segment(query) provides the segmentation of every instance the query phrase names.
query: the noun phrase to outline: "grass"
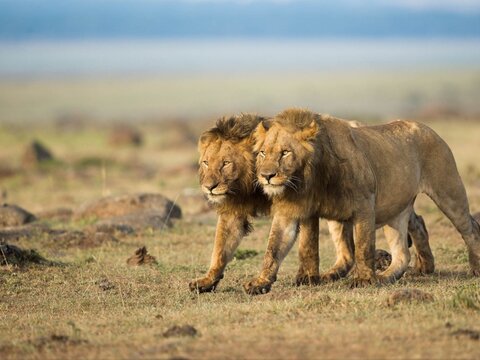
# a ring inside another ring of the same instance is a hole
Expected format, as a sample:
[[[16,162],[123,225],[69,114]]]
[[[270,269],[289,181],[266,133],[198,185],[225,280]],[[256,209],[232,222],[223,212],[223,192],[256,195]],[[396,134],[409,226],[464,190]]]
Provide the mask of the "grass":
[[[86,249],[55,243],[44,237],[18,239],[14,244],[25,249],[34,249],[45,258],[63,266],[48,263],[0,267],[0,352],[2,359],[87,358],[273,358],[465,358],[480,358],[480,346],[474,335],[480,330],[480,293],[479,280],[470,276],[465,247],[460,237],[429,199],[421,197],[417,203],[417,212],[425,217],[436,262],[436,273],[428,276],[406,276],[393,285],[350,290],[347,280],[315,287],[293,286],[298,262],[295,247],[289,254],[270,293],[259,297],[248,297],[242,290],[242,283],[259,273],[270,223],[267,219],[256,219],[254,232],[243,241],[216,292],[198,295],[188,291],[188,282],[207,271],[214,237],[216,216],[214,212],[187,213],[171,228],[120,238],[119,242]],[[138,149],[109,147],[108,128],[87,128],[65,137],[54,127],[1,129],[0,139],[10,139],[8,154],[0,154],[2,161],[18,171],[15,176],[2,179],[0,189],[6,191],[8,202],[15,203],[35,212],[60,207],[74,208],[81,203],[101,196],[104,191],[113,194],[141,191],[160,191],[186,208],[197,192],[195,169],[190,166],[196,159],[195,144],[170,144],[166,149],[159,139],[169,138],[169,129],[151,125],[142,129],[146,137],[145,146]],[[480,211],[480,193],[479,178],[471,173],[478,173],[480,122],[452,121],[432,121],[430,125],[450,144],[463,175],[473,211]],[[19,159],[28,134],[41,135],[63,165],[41,169],[22,169]],[[434,300],[430,302],[405,302],[389,307],[387,301],[391,293],[404,288],[415,288],[431,294]],[[325,224],[321,223],[321,268],[326,269],[334,263],[334,251]],[[159,263],[138,267],[129,267],[125,260],[144,244]],[[169,328],[191,324],[198,332],[196,336],[165,335]],[[80,228],[89,224],[79,221],[62,225],[71,228]],[[383,236],[379,233],[378,247],[388,249]],[[102,166],[106,167],[106,179],[102,177]]]
[[[244,111],[275,113],[289,106],[302,106],[345,117],[360,114],[390,116],[406,115],[428,105],[452,106],[464,112],[479,112],[478,99],[480,72],[478,68],[445,70],[435,69],[424,71],[400,70],[396,71],[375,69],[371,70],[331,71],[282,73],[270,72],[263,74],[254,73],[212,74],[110,78],[13,80],[4,79],[0,83],[0,121],[20,122],[31,119],[42,120],[79,115],[101,119],[133,119],[159,116],[168,117],[193,117],[200,119],[213,115]]]

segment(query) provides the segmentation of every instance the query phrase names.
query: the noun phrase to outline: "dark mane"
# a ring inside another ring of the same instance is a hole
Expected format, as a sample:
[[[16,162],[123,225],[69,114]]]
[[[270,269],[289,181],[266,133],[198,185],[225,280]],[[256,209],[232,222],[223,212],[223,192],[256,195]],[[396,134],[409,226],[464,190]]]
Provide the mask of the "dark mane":
[[[253,114],[242,114],[234,116],[227,117],[223,117],[217,120],[215,127],[209,130],[211,133],[216,135],[225,140],[239,141],[246,138],[250,136],[258,124],[266,118]]]
[[[318,119],[318,115],[310,111],[305,109],[295,108],[284,110],[284,111],[277,115],[276,116],[276,121],[283,126],[291,129],[300,130],[305,128],[310,125],[313,121]]]

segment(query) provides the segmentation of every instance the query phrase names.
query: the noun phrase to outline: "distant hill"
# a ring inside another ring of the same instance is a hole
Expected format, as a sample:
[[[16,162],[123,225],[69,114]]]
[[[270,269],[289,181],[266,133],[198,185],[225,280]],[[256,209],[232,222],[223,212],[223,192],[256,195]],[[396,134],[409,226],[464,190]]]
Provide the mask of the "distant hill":
[[[372,5],[352,6],[331,4],[327,5],[312,1],[278,2],[255,1],[251,2],[200,2],[137,0],[86,0],[82,1],[64,0],[0,0],[0,39],[30,39],[139,38],[252,37],[285,37],[289,38],[304,37],[316,38],[329,37],[480,37],[480,15],[479,11],[459,12],[437,9],[414,9],[402,7]]]

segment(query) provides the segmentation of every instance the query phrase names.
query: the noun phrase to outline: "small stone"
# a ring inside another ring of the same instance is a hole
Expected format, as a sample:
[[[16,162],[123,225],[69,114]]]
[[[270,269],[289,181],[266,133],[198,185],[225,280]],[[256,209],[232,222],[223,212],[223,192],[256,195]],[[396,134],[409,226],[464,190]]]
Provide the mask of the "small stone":
[[[155,258],[149,254],[145,246],[143,246],[135,251],[134,255],[127,259],[127,264],[131,266],[137,266],[147,264],[156,264],[157,262]]]
[[[33,166],[43,162],[49,161],[54,159],[54,158],[50,150],[46,148],[43,144],[35,140],[27,146],[23,154],[22,159],[22,164],[27,167]]]
[[[198,332],[193,326],[189,325],[181,325],[183,326],[174,325],[164,332],[163,335],[165,337],[186,337],[184,336],[192,337],[197,336]]]
[[[25,224],[30,223],[36,220],[36,217],[32,214],[24,209],[20,207],[15,205],[4,204],[0,206],[0,227],[9,227],[25,225]]]

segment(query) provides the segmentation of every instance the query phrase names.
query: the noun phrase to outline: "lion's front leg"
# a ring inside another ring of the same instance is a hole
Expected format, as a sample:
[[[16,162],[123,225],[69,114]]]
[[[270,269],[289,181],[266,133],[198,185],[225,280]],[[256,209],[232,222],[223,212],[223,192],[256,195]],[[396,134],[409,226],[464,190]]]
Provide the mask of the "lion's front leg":
[[[231,260],[235,251],[242,239],[248,232],[249,225],[248,220],[245,216],[241,216],[237,214],[228,215],[222,214],[218,218],[214,245],[210,267],[207,273],[204,277],[193,280],[189,284],[190,291],[196,291],[200,293],[214,291],[219,282],[223,277],[223,273],[226,266]]]
[[[375,266],[375,217],[373,209],[365,211],[361,215],[356,217],[353,222],[354,230],[355,258],[355,264],[351,273],[352,277],[351,287],[359,287],[378,283],[376,278],[374,264]]]
[[[247,293],[252,295],[263,294],[269,292],[272,284],[276,281],[277,274],[281,263],[290,250],[296,239],[299,229],[299,221],[297,220],[282,216],[275,216],[273,220],[266,252],[264,257],[263,268],[259,276],[251,281],[244,284],[244,288]]]
[[[318,216],[314,216],[314,217],[300,221],[300,228],[298,236],[299,240],[299,267],[296,278],[296,282],[297,286],[302,285],[317,285],[320,283],[319,268],[319,220]]]

